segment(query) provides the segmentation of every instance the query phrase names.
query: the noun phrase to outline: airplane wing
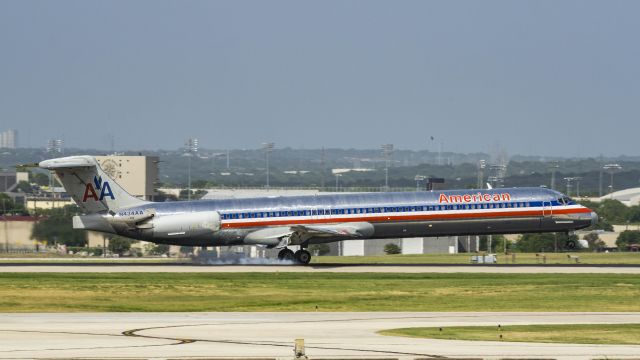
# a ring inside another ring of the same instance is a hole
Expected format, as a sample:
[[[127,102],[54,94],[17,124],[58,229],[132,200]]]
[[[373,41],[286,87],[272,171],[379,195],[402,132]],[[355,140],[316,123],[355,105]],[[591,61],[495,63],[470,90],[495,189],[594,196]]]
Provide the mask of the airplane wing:
[[[244,242],[249,243],[261,244],[271,246],[278,246],[284,238],[288,238],[288,244],[297,245],[304,243],[313,238],[321,238],[325,240],[329,240],[334,239],[335,241],[368,237],[372,235],[374,231],[373,224],[366,222],[355,222],[351,223],[342,223],[323,225],[295,225],[269,228],[257,230],[246,235]]]
[[[345,223],[343,224],[319,225],[299,225],[291,226],[290,229],[295,233],[308,236],[327,237],[337,236],[344,237],[344,236],[358,238],[363,237],[368,231],[370,225],[372,229],[371,223]]]

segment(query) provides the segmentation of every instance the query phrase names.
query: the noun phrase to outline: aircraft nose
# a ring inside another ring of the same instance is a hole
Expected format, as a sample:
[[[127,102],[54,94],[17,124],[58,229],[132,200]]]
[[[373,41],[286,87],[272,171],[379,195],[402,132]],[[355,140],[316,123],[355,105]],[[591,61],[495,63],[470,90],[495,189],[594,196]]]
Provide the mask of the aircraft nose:
[[[598,217],[597,213],[593,212],[591,212],[591,226],[595,226],[598,222]]]

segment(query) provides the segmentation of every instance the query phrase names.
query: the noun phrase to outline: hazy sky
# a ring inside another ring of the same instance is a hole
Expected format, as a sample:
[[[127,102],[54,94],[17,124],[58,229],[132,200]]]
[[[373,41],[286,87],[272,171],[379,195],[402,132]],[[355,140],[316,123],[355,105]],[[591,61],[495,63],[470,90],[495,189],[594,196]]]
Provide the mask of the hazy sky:
[[[22,146],[43,147],[47,138],[63,137],[68,147],[110,148],[109,136],[114,135],[116,149],[174,149],[182,146],[186,137],[195,136],[205,148],[255,148],[271,140],[279,147],[333,147],[374,148],[383,143],[394,143],[397,148],[435,150],[441,140],[445,151],[467,152],[487,151],[498,143],[510,153],[573,156],[640,154],[640,1],[95,1],[4,1],[0,1],[0,129],[17,128]]]

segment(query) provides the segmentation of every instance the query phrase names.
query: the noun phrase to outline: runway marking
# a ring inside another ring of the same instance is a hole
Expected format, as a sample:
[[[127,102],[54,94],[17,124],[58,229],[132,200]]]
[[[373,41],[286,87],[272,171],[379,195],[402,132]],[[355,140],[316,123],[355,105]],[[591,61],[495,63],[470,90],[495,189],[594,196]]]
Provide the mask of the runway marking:
[[[177,345],[183,344],[180,341],[175,343],[165,344],[135,345],[123,346],[109,346],[87,347],[52,348],[38,349],[22,349],[0,350],[0,353],[25,352],[34,351],[54,351],[77,350],[106,349],[131,348],[154,347]],[[54,331],[17,330],[7,329],[0,329],[0,332],[28,333],[47,334],[83,335],[99,336],[122,337],[124,336],[121,334],[110,334],[92,333],[76,332]],[[169,340],[164,338],[160,340]]]
[[[53,348],[49,349],[28,349],[0,350],[0,353],[15,353],[33,351],[61,351],[139,348],[157,348],[165,346],[182,345],[199,342],[263,347],[267,351],[268,347],[293,348],[293,343],[288,341],[244,341],[240,340],[185,338],[178,336],[168,337],[140,334],[140,332],[149,330],[203,326],[221,327],[235,325],[242,325],[279,324],[284,326],[288,324],[358,322],[410,319],[416,320],[425,319],[442,319],[443,323],[450,319],[475,318],[486,318],[491,319],[491,313],[475,314],[451,314],[444,313],[419,315],[400,314],[396,317],[392,314],[363,318],[356,314],[342,318],[290,320],[266,319],[262,321],[251,321],[239,318],[236,323],[231,319],[224,319],[196,324],[180,324],[161,326],[156,326],[127,330],[121,333],[106,333],[62,331],[44,331],[0,329],[2,332],[103,336],[116,337],[135,337],[171,341],[171,343],[164,344],[81,347]],[[333,344],[329,342],[323,342],[312,345],[306,345],[307,349],[338,351],[339,355],[322,355],[317,358],[348,357],[365,357],[367,352],[372,356],[404,356],[421,357],[425,359],[451,359],[461,355],[452,355],[444,356],[420,353],[421,348],[414,352],[408,351],[404,352],[391,350],[363,349],[357,346],[352,348],[350,344]],[[526,313],[511,313],[506,315],[515,316],[509,320],[520,322],[519,316],[525,318],[538,317],[552,317],[556,314],[564,316],[580,317],[586,314],[601,316],[595,323],[610,323],[609,317],[619,317],[621,313],[612,312],[588,313]],[[477,342],[477,354],[485,354],[474,356],[491,357],[506,357],[497,353],[496,346],[505,344],[497,341],[490,343]],[[629,356],[629,353],[620,353],[615,349],[628,349],[628,346],[604,345],[588,345],[595,348],[602,348],[607,350],[607,356]],[[577,353],[585,345],[577,344],[561,344],[568,351],[561,356],[583,356]],[[516,343],[518,347],[525,349],[535,349],[541,344]],[[527,353],[527,357],[540,357],[549,358],[549,354],[539,354]],[[359,346],[385,345],[372,342]],[[640,312],[623,314],[627,315],[639,316]],[[640,351],[640,345],[631,347]],[[300,316],[308,315],[312,316],[316,313],[307,313]],[[438,321],[433,321],[435,327]],[[138,358],[134,356],[127,359]],[[109,357],[115,359],[118,357]]]
[[[151,327],[129,330],[121,333],[126,336],[171,340],[183,340],[187,343],[202,342],[232,344],[258,346],[287,347],[291,348],[293,343],[251,341],[229,340],[195,339],[183,339],[137,334],[142,331],[161,329],[187,327],[208,326],[219,326],[237,324],[289,324],[310,323],[325,322],[369,320],[375,319],[331,319],[329,320],[309,320],[280,322],[278,321],[254,322],[247,322],[243,323],[239,322],[221,323],[187,324]],[[401,355],[423,356],[428,358],[437,359],[449,359],[444,356],[428,354],[396,351],[337,347],[310,345],[304,345],[307,349],[330,350],[334,350],[375,353]],[[400,317],[392,317],[386,319],[396,319]],[[406,317],[409,318],[416,318],[414,317]]]
[[[139,334],[138,332],[143,331],[161,329],[206,326],[243,325],[276,324],[290,324],[313,323],[340,322],[369,321],[403,319],[429,319],[442,317],[442,315],[435,315],[431,316],[409,316],[387,317],[359,318],[329,319],[319,320],[281,321],[236,322],[224,322],[193,324],[186,324],[162,326],[144,328],[129,330],[122,333],[130,336],[156,339],[175,340],[179,340],[178,338],[156,336]],[[306,349],[329,350],[335,350],[361,352],[413,356],[422,356],[432,359],[450,359],[449,357],[438,355],[409,352],[341,347],[310,345],[306,345]],[[288,347],[292,347],[291,343],[276,342],[246,341],[218,339],[202,339],[192,338],[180,340],[187,340],[191,343],[199,342],[220,343],[257,346]],[[452,315],[446,317],[453,318],[482,318],[482,315]],[[528,348],[538,347],[540,344],[523,344],[519,346]],[[582,344],[562,344],[565,346],[577,348],[583,348]],[[592,313],[594,314],[608,316],[619,316],[619,314],[613,313]],[[535,316],[549,316],[549,314],[528,314],[521,314],[528,317]],[[575,313],[577,314],[562,314],[565,316],[580,316],[584,314]],[[491,347],[495,345],[479,345],[482,347]],[[544,356],[542,355],[532,355],[533,356]]]

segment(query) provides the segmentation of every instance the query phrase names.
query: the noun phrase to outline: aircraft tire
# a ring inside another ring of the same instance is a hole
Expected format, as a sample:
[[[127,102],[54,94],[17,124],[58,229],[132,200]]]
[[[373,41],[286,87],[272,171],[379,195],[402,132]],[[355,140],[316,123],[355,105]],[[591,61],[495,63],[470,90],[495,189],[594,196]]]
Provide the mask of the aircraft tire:
[[[311,253],[305,250],[297,250],[294,255],[296,260],[298,263],[306,265],[310,263],[311,257]]]
[[[576,242],[572,240],[570,240],[566,242],[565,247],[569,250],[574,250],[576,247]]]
[[[295,260],[295,256],[293,251],[289,249],[285,248],[286,249],[282,249],[278,254],[278,259],[280,260],[287,261],[291,261]]]

